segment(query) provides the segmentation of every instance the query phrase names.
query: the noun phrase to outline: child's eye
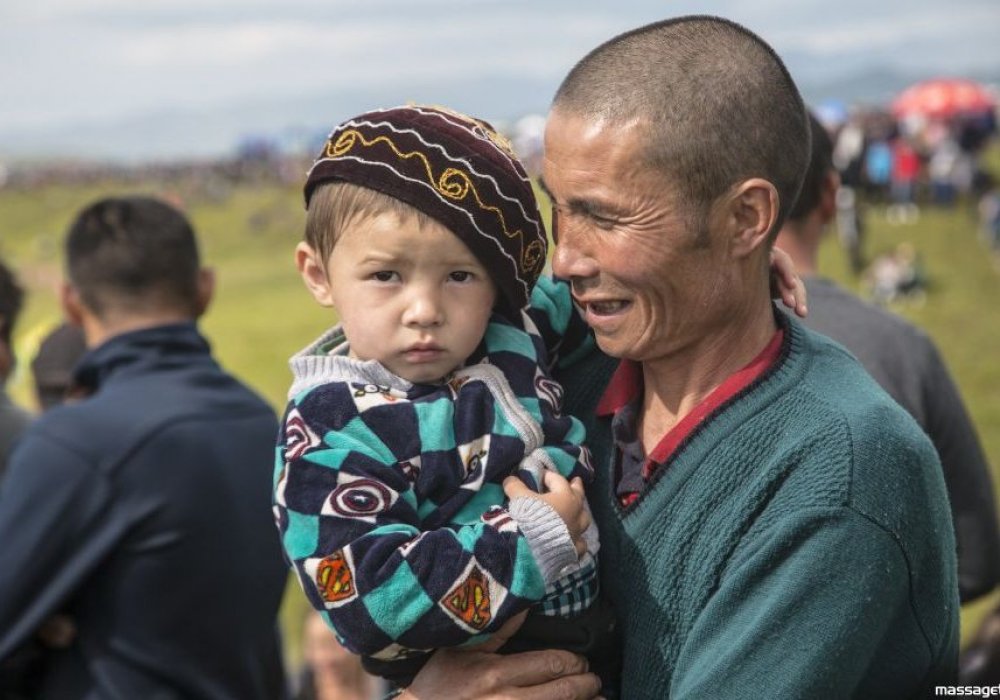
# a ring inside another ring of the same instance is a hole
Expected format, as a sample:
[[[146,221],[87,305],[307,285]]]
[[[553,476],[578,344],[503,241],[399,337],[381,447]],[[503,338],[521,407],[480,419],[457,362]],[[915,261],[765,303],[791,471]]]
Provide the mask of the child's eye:
[[[459,282],[468,282],[474,280],[474,273],[466,271],[454,271],[449,274],[450,281]]]
[[[386,270],[373,272],[371,276],[374,280],[381,282],[389,282],[397,280],[399,276],[397,272]]]

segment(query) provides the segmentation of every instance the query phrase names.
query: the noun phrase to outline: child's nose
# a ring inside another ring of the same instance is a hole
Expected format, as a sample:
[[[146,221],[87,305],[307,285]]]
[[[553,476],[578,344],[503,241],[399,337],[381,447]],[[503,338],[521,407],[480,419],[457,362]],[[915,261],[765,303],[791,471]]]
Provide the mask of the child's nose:
[[[403,316],[404,324],[411,327],[429,327],[440,325],[444,320],[442,307],[438,295],[430,291],[419,291],[412,295]]]

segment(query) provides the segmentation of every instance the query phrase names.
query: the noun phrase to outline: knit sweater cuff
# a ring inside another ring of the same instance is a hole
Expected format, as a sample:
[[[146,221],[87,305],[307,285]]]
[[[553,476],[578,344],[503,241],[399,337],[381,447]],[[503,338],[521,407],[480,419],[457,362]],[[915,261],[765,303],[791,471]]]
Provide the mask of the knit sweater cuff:
[[[517,497],[510,500],[508,511],[524,535],[547,586],[559,578],[561,573],[566,567],[576,563],[578,559],[575,548],[566,525],[554,509],[542,500],[530,497]]]

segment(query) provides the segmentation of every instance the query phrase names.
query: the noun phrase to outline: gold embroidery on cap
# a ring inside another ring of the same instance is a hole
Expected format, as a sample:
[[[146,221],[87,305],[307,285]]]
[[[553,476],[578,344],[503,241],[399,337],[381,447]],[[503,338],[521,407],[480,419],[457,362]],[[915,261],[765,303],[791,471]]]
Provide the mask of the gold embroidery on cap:
[[[497,207],[484,203],[469,174],[461,169],[450,167],[444,170],[439,177],[435,179],[432,167],[426,155],[419,151],[402,152],[390,137],[382,135],[369,139],[356,129],[347,129],[334,141],[327,141],[325,152],[326,158],[335,158],[343,156],[356,147],[358,143],[365,147],[371,147],[380,142],[384,142],[400,158],[406,160],[416,157],[422,162],[428,181],[440,195],[461,202],[471,191],[479,209],[494,213],[499,220],[504,236],[520,239],[522,250],[520,264],[523,271],[532,274],[544,264],[541,242],[534,240],[525,247],[523,232],[519,229],[513,232],[508,229],[503,212]]]

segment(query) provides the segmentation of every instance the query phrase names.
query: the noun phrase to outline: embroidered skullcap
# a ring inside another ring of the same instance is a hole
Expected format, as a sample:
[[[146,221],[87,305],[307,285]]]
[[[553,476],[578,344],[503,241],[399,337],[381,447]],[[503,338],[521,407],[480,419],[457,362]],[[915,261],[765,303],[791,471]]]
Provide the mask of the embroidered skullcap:
[[[487,122],[440,108],[423,106],[405,106],[368,112],[335,126],[308,174],[304,190],[307,209],[312,193],[319,184],[338,180],[373,189],[404,202],[440,222],[463,241],[491,273],[507,312],[523,309],[545,264],[547,243],[530,180],[509,145]]]

